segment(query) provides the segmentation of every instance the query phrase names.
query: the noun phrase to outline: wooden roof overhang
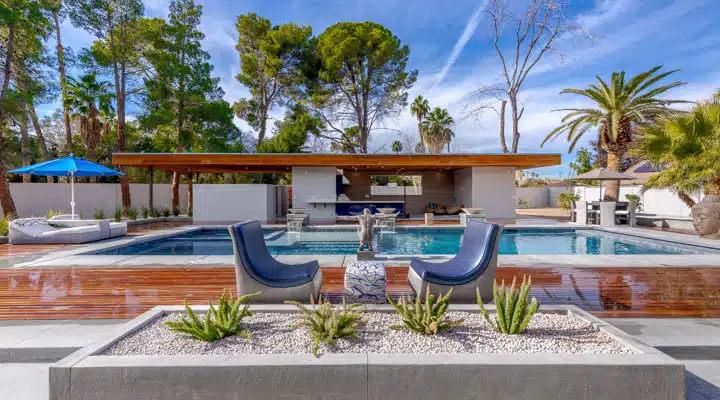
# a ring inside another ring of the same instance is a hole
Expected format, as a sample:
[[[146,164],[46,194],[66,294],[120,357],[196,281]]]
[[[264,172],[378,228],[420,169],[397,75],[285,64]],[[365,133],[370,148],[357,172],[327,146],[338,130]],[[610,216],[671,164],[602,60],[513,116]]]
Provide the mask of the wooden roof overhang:
[[[257,153],[114,153],[112,157],[112,165],[145,168],[152,167],[157,170],[184,172],[233,172],[237,173],[252,172],[271,172],[290,173],[293,167],[306,167],[329,166],[352,170],[410,171],[433,170],[452,170],[478,166],[499,166],[520,169],[557,165],[561,163],[561,156],[557,154],[380,154],[327,154],[305,153],[286,154],[282,153],[263,154]]]

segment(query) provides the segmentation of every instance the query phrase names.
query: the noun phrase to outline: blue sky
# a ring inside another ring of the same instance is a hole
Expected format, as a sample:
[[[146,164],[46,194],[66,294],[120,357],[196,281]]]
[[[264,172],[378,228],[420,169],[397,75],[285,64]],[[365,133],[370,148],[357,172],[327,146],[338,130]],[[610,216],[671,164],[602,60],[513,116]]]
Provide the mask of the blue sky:
[[[500,76],[498,58],[491,45],[489,18],[479,10],[487,1],[377,0],[217,0],[197,2],[204,5],[202,28],[206,36],[204,44],[210,54],[228,101],[232,102],[247,95],[247,90],[234,79],[239,70],[239,61],[234,46],[236,41],[235,18],[242,13],[255,12],[268,18],[275,24],[290,22],[311,26],[316,35],[332,24],[341,21],[373,21],[385,25],[411,49],[410,68],[419,70],[419,80],[410,92],[410,99],[421,93],[430,100],[432,106],[447,107],[456,120],[456,138],[451,147],[455,152],[499,152],[498,116],[490,110],[477,119],[464,117],[469,95],[475,88],[495,82]],[[521,152],[557,152],[563,154],[563,166],[538,169],[539,174],[550,177],[568,176],[567,164],[572,158],[567,152],[567,143],[561,139],[539,148],[543,137],[558,124],[562,114],[549,112],[553,109],[583,105],[581,100],[572,95],[558,95],[566,87],[583,87],[592,82],[596,74],[607,78],[613,70],[634,74],[662,64],[668,69],[682,68],[674,77],[689,83],[670,93],[673,98],[692,100],[707,98],[720,84],[720,11],[717,0],[572,0],[567,12],[568,18],[586,29],[595,38],[590,41],[562,40],[558,45],[558,52],[547,57],[527,80],[522,98],[526,105],[525,115],[521,121]],[[370,149],[383,151],[401,133],[417,136],[415,120],[406,111],[384,131],[374,133],[370,142]],[[94,38],[65,21],[63,25],[64,44],[78,49],[89,45]],[[163,17],[167,16],[169,0],[144,0],[148,16]],[[250,131],[242,121],[236,121],[243,130]],[[283,110],[276,110],[273,115],[280,118]],[[520,8],[524,0],[511,2]],[[590,133],[584,143],[596,136]],[[45,111],[55,107],[47,105]]]

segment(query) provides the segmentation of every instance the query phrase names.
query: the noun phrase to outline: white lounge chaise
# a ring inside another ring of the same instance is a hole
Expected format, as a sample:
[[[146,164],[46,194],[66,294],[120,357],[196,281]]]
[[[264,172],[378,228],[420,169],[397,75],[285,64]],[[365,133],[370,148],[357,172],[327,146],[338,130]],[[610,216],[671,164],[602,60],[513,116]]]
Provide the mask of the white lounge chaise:
[[[92,225],[97,224],[99,220],[82,220],[79,215],[65,214],[61,214],[50,218],[48,221],[50,225],[61,227]],[[109,238],[112,238],[126,235],[128,231],[127,223],[123,222],[112,222],[108,219],[110,228]]]
[[[109,221],[98,221],[97,224],[66,227],[58,227],[50,225],[45,218],[25,218],[11,221],[9,225],[9,244],[78,244],[101,240],[109,238],[110,232]]]

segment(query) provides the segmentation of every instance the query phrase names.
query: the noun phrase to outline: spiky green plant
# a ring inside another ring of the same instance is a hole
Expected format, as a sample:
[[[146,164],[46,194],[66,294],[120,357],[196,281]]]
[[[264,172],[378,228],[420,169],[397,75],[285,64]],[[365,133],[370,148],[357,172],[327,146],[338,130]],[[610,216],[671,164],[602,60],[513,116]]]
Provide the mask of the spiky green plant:
[[[420,296],[416,296],[413,302],[409,295],[405,298],[400,296],[395,303],[388,294],[387,298],[389,302],[401,316],[403,323],[390,326],[393,329],[407,328],[415,332],[426,335],[435,335],[442,331],[452,329],[462,324],[464,319],[452,320],[446,319],[446,312],[449,306],[452,289],[448,291],[445,295],[439,294],[439,296],[431,295],[429,285],[426,291],[424,304],[421,300]]]
[[[44,217],[49,220],[50,219],[53,217],[63,214],[65,214],[61,211],[57,210],[51,210],[53,209],[49,210],[48,211]]]
[[[169,217],[171,212],[170,211],[170,207],[169,209],[166,205],[162,210],[162,216],[167,218],[168,217]]]
[[[236,299],[226,290],[218,299],[218,304],[216,309],[212,304],[209,304],[209,309],[203,321],[198,317],[185,300],[185,309],[187,318],[177,321],[169,321],[165,324],[173,331],[188,334],[196,339],[211,342],[225,338],[234,335],[239,335],[249,338],[251,335],[248,329],[240,325],[242,319],[254,315],[249,310],[250,304],[247,303],[250,298],[259,295],[261,292],[244,295]]]
[[[534,298],[530,301],[531,284],[532,286],[531,278],[524,275],[519,290],[515,289],[516,281],[515,277],[508,291],[505,287],[504,279],[499,289],[496,280],[493,285],[493,290],[494,302],[496,306],[496,315],[494,321],[489,315],[483,304],[479,289],[477,289],[477,302],[480,308],[481,313],[490,325],[500,332],[506,334],[519,334],[525,331],[533,316],[539,308],[539,302]]]
[[[179,208],[175,207],[172,210],[172,215],[177,217],[178,215],[179,217],[180,212]]]
[[[94,219],[99,220],[105,219],[105,213],[103,209],[98,209],[94,211]]]
[[[306,306],[296,301],[287,301],[284,303],[295,305],[300,311],[300,320],[294,327],[306,327],[310,334],[314,343],[313,354],[317,357],[320,344],[323,343],[330,347],[334,346],[336,340],[343,337],[352,337],[357,338],[357,329],[362,322],[361,314],[357,309],[363,305],[355,303],[348,305],[344,302],[340,305],[334,306],[328,300],[321,297],[317,303],[311,297],[311,307]]]
[[[144,206],[141,208],[141,212],[143,219],[147,219],[150,213],[150,211],[148,207]]]
[[[161,213],[159,209],[155,208],[154,208],[151,210],[150,211],[152,218],[156,218],[160,217]]]
[[[14,218],[11,214],[0,219],[0,236],[8,236],[9,232],[9,224]]]
[[[119,222],[121,221],[122,217],[122,210],[119,208],[117,208],[114,212],[114,221]]]
[[[137,220],[138,215],[138,211],[136,208],[132,207],[128,209],[127,213],[130,220]]]

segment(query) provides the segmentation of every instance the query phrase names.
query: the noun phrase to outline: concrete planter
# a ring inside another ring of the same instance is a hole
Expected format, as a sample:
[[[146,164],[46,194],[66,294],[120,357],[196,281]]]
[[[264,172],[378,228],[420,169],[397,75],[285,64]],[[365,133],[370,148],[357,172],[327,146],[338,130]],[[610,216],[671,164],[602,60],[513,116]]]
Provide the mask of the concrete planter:
[[[98,355],[115,342],[168,313],[180,311],[182,307],[157,307],[119,328],[104,340],[79,350],[50,368],[50,400],[121,399],[276,399],[280,398],[305,399],[496,399],[501,398],[524,399],[615,399],[624,398],[683,399],[685,394],[684,368],[682,364],[573,306],[547,306],[541,311],[568,314],[593,322],[601,330],[635,350],[635,354],[609,355],[575,354],[448,354],[426,355],[402,354],[329,354],[316,358],[309,354],[222,356],[108,356]],[[291,308],[281,305],[253,306],[256,312],[293,312]],[[368,305],[367,311],[391,311],[390,306]],[[454,311],[477,311],[477,306],[455,306]],[[199,312],[207,307],[197,307]]]

